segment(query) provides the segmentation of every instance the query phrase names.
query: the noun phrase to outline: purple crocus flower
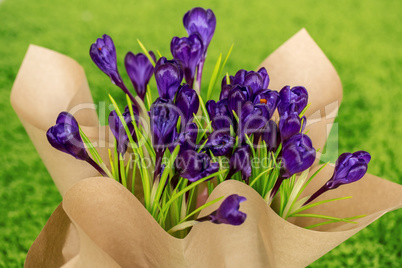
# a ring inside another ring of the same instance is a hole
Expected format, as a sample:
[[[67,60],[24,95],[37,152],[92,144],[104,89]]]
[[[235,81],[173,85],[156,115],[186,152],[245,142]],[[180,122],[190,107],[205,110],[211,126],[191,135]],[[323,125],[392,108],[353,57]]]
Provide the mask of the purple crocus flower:
[[[295,112],[290,112],[286,111],[281,115],[279,123],[279,128],[282,142],[283,142],[293,136],[303,131],[306,124],[306,117],[300,118],[299,114]]]
[[[117,152],[122,155],[124,155],[126,151],[128,146],[129,140],[128,136],[120,119],[115,110],[113,110],[109,115],[108,120],[110,128],[116,140],[117,144]],[[134,126],[132,120],[129,110],[127,105],[125,110],[122,114],[124,120],[129,130],[131,136],[135,142],[137,142],[137,138],[135,134]],[[133,105],[133,112],[136,120],[138,123],[138,118],[137,116],[139,113],[137,108]]]
[[[247,201],[245,197],[237,195],[238,194],[234,194],[227,197],[221,204],[219,208],[210,214],[196,220],[201,222],[206,221],[211,221],[212,223],[219,224],[241,225],[246,219],[247,215],[239,210],[241,202]]]
[[[271,118],[274,113],[274,112],[277,107],[279,99],[279,94],[278,92],[273,90],[265,89],[266,90],[261,90],[256,93],[254,97],[253,103],[256,104],[264,104],[266,105],[270,115]]]
[[[207,101],[206,106],[207,111],[212,122],[212,127],[216,130],[222,130],[227,132],[228,134],[230,131],[230,126],[231,126],[233,122],[232,117],[233,119],[232,114],[229,110],[228,105],[228,103],[226,99],[216,102],[212,100]]]
[[[185,14],[183,18],[183,23],[186,30],[189,35],[197,33],[201,36],[203,44],[204,50],[204,55],[213,36],[215,30],[216,24],[216,18],[212,10],[208,9],[206,10],[200,7],[197,7],[192,9]]]
[[[49,128],[46,134],[49,142],[54,148],[65,153],[69,154],[79,160],[82,160],[87,162],[97,169],[103,176],[107,176],[103,170],[94,160],[90,158],[86,150],[79,132],[79,128],[78,124],[76,120],[70,113],[66,112],[61,112],[57,118],[55,125]]]
[[[180,152],[175,162],[176,168],[180,176],[187,179],[191,182],[195,182],[196,181],[219,171],[219,163],[215,162],[211,162],[211,157],[204,153],[199,153],[194,150],[185,150]]]
[[[251,151],[249,145],[244,145],[236,148],[232,155],[230,159],[230,166],[228,174],[226,178],[226,180],[230,179],[233,175],[239,171],[241,172],[242,180],[244,180],[247,184],[252,171],[251,166],[251,156],[250,158]]]
[[[228,84],[234,85],[236,85],[247,86],[251,88],[253,93],[256,94],[257,92],[266,90],[268,87],[270,79],[265,67],[261,67],[257,72],[253,71],[247,71],[243,69],[239,70],[235,75],[236,76],[230,76],[230,83]],[[222,81],[222,87],[227,84],[226,77],[227,76],[225,76]]]
[[[174,59],[178,60],[182,63],[184,70],[184,76],[187,83],[193,88],[193,85],[196,68],[200,62],[204,53],[202,40],[196,32],[188,37],[179,38],[177,37],[173,37],[170,48]]]
[[[282,156],[282,163],[284,171],[283,176],[288,178],[295,174],[303,171],[307,169],[314,163],[316,155],[316,151],[312,145],[312,141],[306,134],[298,133],[283,143]]]
[[[137,102],[132,93],[128,90],[123,81],[118,71],[117,65],[116,52],[115,47],[113,41],[110,36],[104,34],[102,38],[98,38],[95,43],[92,44],[90,48],[90,56],[95,64],[97,65],[99,69],[109,76],[112,82],[119,87],[129,96],[131,100],[135,105],[139,107]]]
[[[325,192],[329,190],[335,189],[342,185],[351,183],[359,180],[366,174],[371,157],[369,153],[365,151],[358,151],[354,153],[344,153],[340,155],[336,162],[334,172],[330,180],[327,182],[305,202],[304,205],[309,203]]]
[[[154,72],[158,90],[160,98],[166,99],[173,100],[178,89],[182,81],[183,77],[183,72],[181,64],[175,60],[168,60],[164,57],[161,57],[156,64]]]
[[[258,72],[252,71],[240,70],[236,73],[231,82],[231,84],[236,85],[240,85],[247,86],[251,88],[253,93],[257,93],[258,91],[267,89],[270,81],[268,74],[264,66],[257,71]]]
[[[309,168],[314,163],[316,155],[316,151],[312,145],[312,141],[306,134],[298,133],[287,140],[283,143],[282,156],[282,165],[279,176],[271,192],[271,197],[273,197],[277,192],[284,179],[286,179],[297,173],[301,172]]]
[[[193,116],[193,114],[197,114],[199,107],[199,99],[198,95],[195,90],[190,87],[189,85],[185,84],[182,86],[180,86],[179,90],[178,90],[175,102],[176,106],[180,109],[181,113],[181,119],[184,124],[186,124],[192,120]]]
[[[148,83],[154,72],[154,68],[151,62],[147,57],[147,56],[141,53],[136,54],[136,55],[131,52],[127,52],[125,59],[125,67],[128,75],[138,96],[143,100],[144,100],[146,93]],[[154,61],[156,61],[154,53],[152,51],[148,51]]]
[[[161,168],[163,154],[167,148],[171,148],[174,144],[174,140],[177,136],[176,127],[179,116],[179,112],[177,108],[171,100],[169,99],[158,98],[151,106],[149,114],[150,116],[150,127],[152,138],[153,145],[155,149],[156,156],[155,157],[155,164],[154,181],[159,176]]]
[[[285,111],[292,112],[296,112],[299,114],[301,113],[303,109],[307,106],[308,100],[308,93],[307,91],[304,87],[300,86],[293,87],[291,90],[290,86],[286,86],[281,89],[280,93],[280,99],[278,105],[278,111],[281,116]]]
[[[180,147],[180,151],[189,150],[187,149],[196,150],[197,148],[196,140],[197,138],[198,132],[198,128],[196,124],[197,123],[190,123],[186,125],[184,130],[183,130],[179,133],[174,133],[176,134],[174,145],[169,151],[173,151],[175,146],[176,147],[179,143]]]
[[[213,132],[209,135],[208,140],[205,146],[205,148],[211,151],[213,155],[218,156],[222,156],[230,154],[233,148],[235,142],[235,138],[230,135],[230,134],[226,132],[222,132],[218,130]]]
[[[112,82],[120,87],[123,83],[118,71],[117,66],[116,52],[115,47],[113,41],[110,36],[104,34],[102,38],[98,38],[95,43],[92,44],[90,48],[90,56],[95,64],[97,65],[100,70],[101,70],[111,78]]]
[[[178,109],[171,100],[167,99],[159,98],[151,105],[150,112],[151,131],[153,140],[153,144],[156,150],[164,150],[173,143],[174,133],[176,129],[176,126],[179,115]]]
[[[265,104],[256,104],[254,105],[251,101],[247,101],[243,106],[241,110],[240,117],[240,131],[239,135],[241,139],[245,134],[249,135],[254,133],[263,128],[268,123],[270,116],[269,112]]]

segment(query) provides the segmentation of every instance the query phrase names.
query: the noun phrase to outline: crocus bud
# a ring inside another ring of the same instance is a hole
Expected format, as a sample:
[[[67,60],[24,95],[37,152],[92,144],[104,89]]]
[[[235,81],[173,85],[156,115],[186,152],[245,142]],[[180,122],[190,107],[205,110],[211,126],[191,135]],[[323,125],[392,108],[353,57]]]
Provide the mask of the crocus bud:
[[[163,98],[158,98],[151,106],[150,111],[151,135],[152,133],[153,144],[156,150],[163,150],[173,144],[174,133],[176,129],[177,122],[179,115],[177,108],[171,100],[161,99]]]
[[[55,125],[48,129],[47,133],[46,133],[49,143],[56,149],[71,155],[77,159],[80,160],[86,161],[99,171],[103,176],[107,176],[100,166],[90,158],[86,150],[79,132],[79,128],[78,124],[76,120],[72,115],[67,112],[61,112],[56,121],[56,125]]]
[[[174,36],[171,42],[171,52],[174,58],[178,60],[182,63],[184,70],[184,76],[187,83],[192,87],[193,87],[194,78],[197,65],[199,64],[203,55],[203,44],[201,39],[197,33],[193,33],[188,37],[179,38]]]
[[[182,113],[181,116],[181,120],[186,124],[192,120],[193,116],[193,114],[197,114],[199,107],[199,99],[198,95],[195,90],[189,87],[190,86],[186,84],[182,86],[181,85],[177,93],[175,103]]]
[[[282,155],[282,176],[286,178],[290,177],[294,174],[301,172],[309,168],[314,163],[316,155],[316,150],[313,148],[311,139],[307,135],[299,133],[286,140],[283,144]]]
[[[120,87],[125,87],[122,80],[117,68],[116,52],[115,47],[113,41],[110,36],[104,34],[102,38],[98,38],[95,43],[92,44],[90,48],[90,56],[95,64],[99,67],[98,68],[111,78],[111,81],[115,84]]]
[[[209,221],[216,224],[220,224],[241,225],[246,219],[247,215],[239,210],[240,208],[240,203],[247,201],[245,197],[237,195],[238,194],[234,194],[227,197],[221,204],[219,208],[210,214],[204,217],[197,219],[197,221]]]
[[[298,113],[294,112],[288,112],[286,111],[281,115],[279,123],[279,128],[282,142],[286,141],[286,140],[295,135],[303,131],[306,124],[306,118],[307,117],[303,116],[303,120],[300,118]]]
[[[219,163],[215,162],[211,162],[211,157],[204,153],[198,153],[194,150],[185,150],[180,152],[175,162],[176,168],[180,176],[187,179],[191,182],[194,182],[198,180],[208,176],[219,171]]]
[[[82,160],[87,160],[89,157],[85,149],[83,142],[79,133],[79,129],[78,124],[74,117],[70,114],[66,112],[61,112],[56,121],[56,125],[52,126],[47,132],[47,137],[50,144],[55,148],[66,153],[71,155],[77,159]]]
[[[329,180],[316,192],[304,203],[304,205],[309,203],[319,196],[325,192],[329,190],[335,189],[342,185],[351,183],[359,180],[366,174],[367,170],[371,157],[369,153],[365,151],[358,151],[354,153],[344,153],[340,155],[336,162],[334,172],[330,180]]]
[[[143,100],[144,100],[146,93],[148,83],[154,72],[154,68],[147,56],[141,53],[136,54],[136,55],[131,52],[127,52],[125,59],[125,67],[128,75],[138,96]],[[155,55],[151,50],[149,53],[155,62]]]
[[[213,155],[217,156],[221,156],[228,155],[232,150],[235,142],[235,138],[230,135],[231,134],[224,132],[220,132],[219,130],[213,132],[209,135],[208,140],[205,146],[205,148],[211,151]]]
[[[278,105],[278,111],[280,115],[284,114],[286,111],[291,112],[295,112],[299,114],[301,113],[303,109],[307,106],[308,100],[308,93],[306,89],[304,87],[300,86],[294,87],[290,90],[290,86],[286,86],[281,89],[280,93],[280,99]]]
[[[242,145],[244,146],[237,147],[233,153],[230,159],[230,167],[226,180],[231,178],[233,175],[239,171],[241,172],[242,180],[244,180],[247,184],[252,171],[251,166],[251,156],[250,158],[251,151],[249,145]]]
[[[109,115],[108,120],[110,128],[116,140],[117,146],[117,152],[122,155],[124,155],[127,149],[128,143],[129,143],[129,139],[124,127],[120,119],[115,110],[113,110]],[[127,107],[122,115],[125,122],[127,126],[131,136],[135,142],[137,142],[137,138],[135,134],[134,126],[132,120],[128,107]],[[138,109],[133,105],[133,110],[134,116],[138,115]],[[136,121],[138,122],[138,118]]]
[[[178,61],[174,60],[168,60],[164,57],[161,57],[156,64],[154,72],[158,90],[160,98],[166,99],[173,100],[183,78],[183,72],[182,67]]]
[[[216,102],[212,100],[207,101],[206,106],[207,111],[212,122],[212,127],[216,130],[222,130],[227,132],[228,134],[230,131],[230,127],[233,123],[232,116],[232,114],[228,107],[228,103],[226,99]]]
[[[208,9],[206,10],[200,7],[197,7],[192,9],[185,14],[183,18],[183,23],[186,30],[189,35],[197,33],[201,36],[203,43],[204,55],[213,36],[215,30],[216,24],[216,18],[212,10]]]

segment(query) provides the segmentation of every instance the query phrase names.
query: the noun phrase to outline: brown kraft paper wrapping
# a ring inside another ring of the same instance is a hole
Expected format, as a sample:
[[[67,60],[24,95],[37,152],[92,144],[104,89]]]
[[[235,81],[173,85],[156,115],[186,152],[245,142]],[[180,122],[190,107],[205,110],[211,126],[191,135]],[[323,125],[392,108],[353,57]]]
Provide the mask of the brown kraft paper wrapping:
[[[103,159],[107,159],[107,150],[110,143],[108,132],[105,127],[100,127],[83,69],[72,59],[52,51],[32,45],[29,48],[12,89],[11,100],[13,106],[63,197],[63,201],[52,215],[28,252],[24,267],[305,267],[386,213],[402,206],[402,186],[369,174],[356,183],[325,193],[318,200],[352,195],[353,198],[322,205],[307,211],[344,218],[364,214],[368,216],[357,220],[358,224],[341,223],[325,225],[311,231],[300,227],[316,223],[317,219],[303,218],[291,219],[289,223],[278,216],[252,188],[237,181],[227,181],[217,186],[208,200],[233,194],[245,196],[248,200],[241,204],[241,210],[247,213],[247,220],[240,226],[216,225],[208,222],[195,225],[185,239],[177,239],[166,233],[132,194],[113,179],[99,177],[92,167],[52,148],[48,143],[45,134],[48,128],[54,124],[58,114],[62,111],[69,111],[79,105],[86,107],[74,115],[88,137],[100,147],[99,151]],[[340,80],[333,66],[307,32],[303,29],[282,45],[260,65],[266,67],[271,79],[270,89],[280,90],[285,85],[302,85],[307,88],[311,105],[306,114],[308,124],[307,129],[315,148],[323,148],[342,98],[342,88]],[[306,189],[304,195],[311,194],[330,178],[334,167],[326,166]],[[206,215],[219,207],[219,202],[201,211],[200,217]],[[310,172],[317,169],[316,164]]]

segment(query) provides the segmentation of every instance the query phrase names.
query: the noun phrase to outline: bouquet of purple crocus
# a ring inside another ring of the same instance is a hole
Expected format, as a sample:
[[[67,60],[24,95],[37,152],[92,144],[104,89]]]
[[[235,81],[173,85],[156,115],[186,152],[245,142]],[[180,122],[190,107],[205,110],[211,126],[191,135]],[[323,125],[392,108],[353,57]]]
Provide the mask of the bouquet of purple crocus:
[[[284,220],[293,217],[314,217],[326,220],[305,228],[313,228],[320,225],[341,221],[351,223],[362,215],[346,218],[337,218],[330,215],[304,214],[305,210],[324,203],[349,198],[343,197],[312,203],[316,198],[327,191],[358,180],[364,176],[371,158],[369,153],[362,151],[341,154],[336,163],[334,173],[324,185],[311,195],[300,198],[303,191],[325,164],[309,177],[309,169],[316,160],[316,150],[307,134],[303,132],[307,121],[304,115],[309,106],[307,89],[302,86],[291,87],[286,85],[279,91],[268,89],[270,78],[265,67],[255,71],[239,70],[234,76],[222,73],[232,48],[223,63],[219,57],[207,87],[202,84],[202,75],[208,47],[215,31],[216,19],[213,11],[195,7],[184,15],[183,22],[189,37],[173,37],[170,47],[173,58],[169,60],[161,55],[148,50],[139,42],[144,53],[135,54],[128,52],[125,58],[125,68],[137,96],[127,87],[118,71],[115,46],[111,37],[105,34],[90,46],[90,55],[95,64],[126,94],[127,104],[123,110],[109,94],[114,107],[108,118],[110,130],[115,138],[114,152],[109,150],[109,161],[105,163],[71,114],[66,112],[60,113],[54,126],[47,131],[47,139],[53,147],[91,165],[103,176],[113,178],[133,193],[140,193],[145,208],[166,231],[178,237],[184,237],[189,227],[204,221],[221,224],[241,225],[246,219],[246,214],[240,211],[240,203],[247,199],[236,194],[221,197],[206,203],[206,198],[216,186],[226,180],[237,180],[247,184],[260,194]],[[199,211],[225,198],[218,209],[206,216],[196,218]],[[219,100],[210,99],[218,80],[223,75]],[[153,99],[149,83],[153,75],[155,79],[159,96]],[[207,89],[207,101],[203,100],[199,93]],[[135,189],[140,184],[141,190]]]

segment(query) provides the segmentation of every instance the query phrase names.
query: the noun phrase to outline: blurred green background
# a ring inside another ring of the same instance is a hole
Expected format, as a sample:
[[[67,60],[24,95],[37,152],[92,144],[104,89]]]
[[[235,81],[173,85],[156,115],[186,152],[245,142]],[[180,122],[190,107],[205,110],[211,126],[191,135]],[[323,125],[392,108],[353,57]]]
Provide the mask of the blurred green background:
[[[120,68],[126,51],[140,52],[135,38],[139,39],[151,50],[159,49],[163,55],[170,57],[169,43],[173,35],[182,36],[186,34],[182,24],[182,15],[195,5],[213,9],[218,21],[215,35],[210,46],[206,68],[210,70],[220,52],[226,54],[231,44],[236,43],[232,55],[227,65],[227,70],[231,75],[241,68],[252,70],[274,50],[302,27],[306,28],[334,65],[343,83],[344,97],[337,120],[338,133],[331,133],[331,141],[338,139],[339,152],[361,150],[368,150],[373,156],[368,172],[402,184],[402,144],[400,140],[402,136],[402,75],[402,30],[400,20],[402,16],[402,0],[376,1],[341,0],[335,1],[211,1],[135,1],[73,0],[65,1],[43,0],[0,0],[0,123],[0,178],[0,267],[22,267],[28,249],[61,199],[57,190],[9,103],[10,90],[27,48],[30,43],[56,50],[77,60],[85,68],[95,101],[106,100],[108,91],[117,96],[121,93],[109,83],[109,79],[92,63],[88,53],[90,44],[105,32],[112,36],[116,44]],[[310,267],[400,267],[402,262],[402,210],[386,215],[314,263]],[[206,70],[204,77],[209,78],[211,73]]]

